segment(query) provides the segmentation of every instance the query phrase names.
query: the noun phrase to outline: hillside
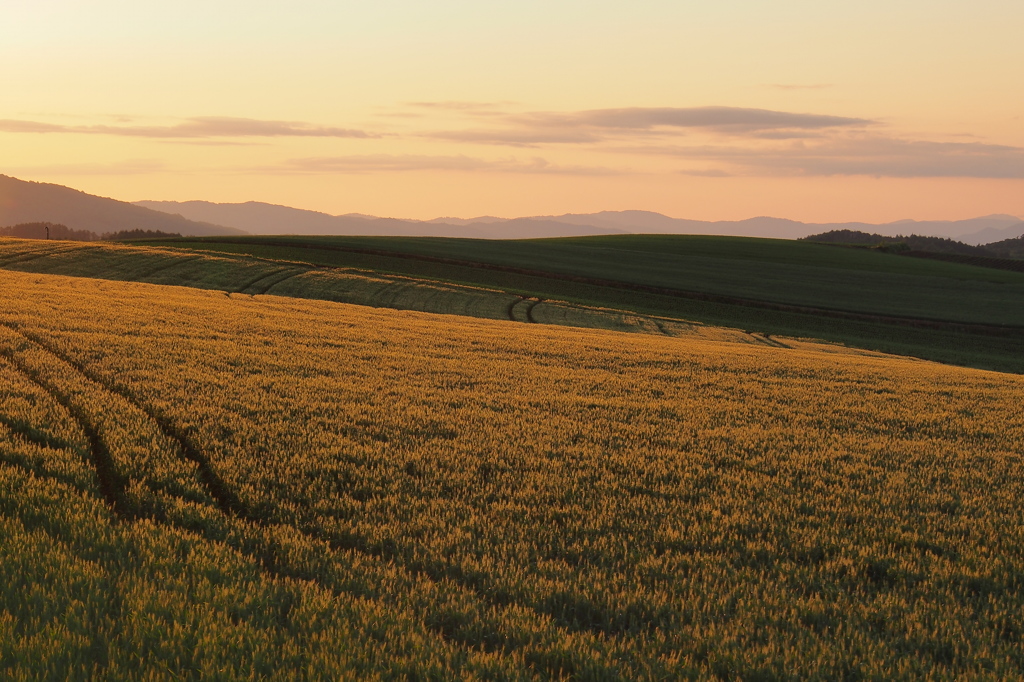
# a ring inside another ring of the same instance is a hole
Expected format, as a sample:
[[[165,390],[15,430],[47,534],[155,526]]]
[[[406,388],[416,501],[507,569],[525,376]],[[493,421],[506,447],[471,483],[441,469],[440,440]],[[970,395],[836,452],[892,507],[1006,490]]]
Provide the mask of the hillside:
[[[1008,239],[992,243],[986,245],[986,248],[999,257],[1009,258],[1024,259],[1024,232],[1021,236],[1016,238]]]
[[[424,221],[381,218],[359,214],[331,215],[319,212],[257,202],[231,204],[200,201],[138,201],[137,205],[181,215],[191,219],[235,227],[251,234],[276,235],[421,236],[459,238],[522,239],[620,234],[683,234],[795,239],[830,230],[876,231],[891,236],[908,232],[964,240],[972,244],[1020,236],[1024,228],[1019,218],[1007,215],[995,215],[959,221],[900,221],[886,224],[850,223],[808,223],[770,217],[759,217],[734,221],[705,221],[672,218],[655,212],[635,210],[509,218],[486,216],[466,219],[447,217]]]
[[[0,670],[12,679],[271,678],[286,670],[317,679],[1011,679],[1024,667],[1020,645],[1024,558],[1017,538],[1023,489],[1020,378],[792,341],[785,348],[529,325],[274,297],[1,271],[5,302],[0,318],[0,468]]]
[[[101,235],[113,232],[139,229],[195,236],[243,234],[241,230],[189,220],[180,216],[152,210],[129,203],[91,195],[70,188],[52,184],[23,181],[0,174],[0,226],[11,226],[24,223],[59,223],[75,231],[87,231]]]
[[[533,219],[499,220],[492,222],[458,221],[458,225],[435,221],[402,220],[350,214],[335,216],[323,213],[258,202],[249,202],[237,204],[222,204],[200,201],[178,202],[156,201],[139,201],[137,205],[160,211],[179,213],[192,219],[230,226],[252,234],[264,235],[294,234],[317,235],[431,236],[457,238],[503,239],[617,233],[625,230],[586,226],[576,226],[552,220]]]
[[[169,246],[308,262],[313,264],[358,266],[465,281],[468,276],[482,285],[492,280],[488,271],[524,276],[578,278],[580,284],[601,283],[647,288],[648,293],[667,290],[800,307],[970,323],[1024,325],[1024,313],[1011,304],[1024,294],[1024,275],[903,258],[889,254],[839,249],[812,243],[781,240],[671,235],[617,235],[613,236],[513,241],[354,237],[314,238],[298,237],[185,240],[153,243]]]
[[[269,294],[525,322],[602,328],[669,336],[718,335],[773,346],[771,335],[816,338],[864,348],[1001,371],[1024,372],[1024,318],[1020,308],[1024,274],[796,242],[712,238],[646,236],[507,242],[452,240],[339,240],[335,238],[146,241],[146,246],[80,245],[65,243],[0,242],[0,269],[190,286],[256,295]]]

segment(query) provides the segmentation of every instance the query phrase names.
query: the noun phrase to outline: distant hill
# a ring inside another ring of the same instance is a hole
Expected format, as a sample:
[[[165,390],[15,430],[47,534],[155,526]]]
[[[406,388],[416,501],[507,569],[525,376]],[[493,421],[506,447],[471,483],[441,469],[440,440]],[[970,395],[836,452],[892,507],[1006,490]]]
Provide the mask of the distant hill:
[[[1024,235],[1016,238],[1008,239],[988,244],[984,247],[996,255],[1003,258],[1011,258],[1024,259]]]
[[[440,219],[432,221],[418,221],[349,214],[334,216],[325,213],[259,202],[225,204],[200,201],[177,202],[163,201],[139,201],[136,205],[160,211],[179,214],[190,219],[234,227],[256,235],[278,235],[287,234],[351,236],[425,236],[493,239],[557,237],[615,233],[625,230],[588,226],[579,226],[551,220],[526,218],[516,219],[452,219],[452,224]]]
[[[0,225],[39,223],[60,224],[73,231],[88,231],[99,235],[126,230],[149,230],[193,236],[243,234],[242,230],[200,222],[116,200],[92,195],[59,185],[24,181],[0,174]]]
[[[969,244],[981,245],[982,244],[990,244],[1008,239],[1012,239],[1024,235],[1024,221],[1017,221],[1005,226],[993,226],[987,227],[977,232],[959,237],[959,240]]]
[[[981,243],[973,239],[994,235],[993,240],[1013,236],[1014,225],[1023,225],[1019,217],[1005,215],[995,215],[960,221],[902,221],[880,225],[864,223],[840,223],[818,224],[768,217],[758,217],[737,221],[703,221],[672,218],[656,212],[633,210],[511,218],[484,216],[473,218],[446,217],[423,221],[373,217],[360,214],[331,215],[324,213],[258,202],[223,204],[200,201],[177,202],[165,201],[139,201],[136,205],[160,211],[179,214],[189,219],[233,227],[257,235],[424,236],[502,239],[583,236],[613,234],[699,234],[797,239],[816,233],[845,229],[880,234],[890,237],[909,232],[949,239],[963,239],[969,246]]]

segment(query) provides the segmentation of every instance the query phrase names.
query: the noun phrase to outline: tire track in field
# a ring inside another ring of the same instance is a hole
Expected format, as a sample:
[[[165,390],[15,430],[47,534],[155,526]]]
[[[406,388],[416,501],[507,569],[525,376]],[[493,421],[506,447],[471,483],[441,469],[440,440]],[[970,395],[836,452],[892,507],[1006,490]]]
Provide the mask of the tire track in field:
[[[510,302],[507,308],[506,312],[509,320],[514,322],[518,321],[515,316],[513,311],[525,298],[521,296],[518,300],[514,300]]]
[[[534,308],[541,303],[545,299],[539,298],[535,300],[530,300],[525,311],[526,315],[527,322],[535,324],[538,322],[534,317],[533,312]]]
[[[256,277],[235,288],[234,290],[226,293],[243,293],[245,290],[266,279],[282,272],[288,268],[279,268],[272,270],[268,273],[263,273]]]
[[[656,318],[652,317],[648,318],[656,327],[661,334],[665,336],[671,336],[666,330],[663,324]]]
[[[194,526],[144,508],[130,510],[128,514],[118,500],[125,500],[124,481],[119,475],[110,476],[109,470],[115,467],[106,445],[89,419],[83,417],[84,412],[72,408],[62,392],[52,389],[47,382],[39,380],[36,372],[25,366],[10,353],[0,350],[0,355],[10,361],[12,368],[67,409],[89,438],[93,457],[93,468],[96,473],[104,499],[118,521],[132,521],[144,518],[200,537],[209,542],[224,545],[253,561],[263,572],[276,579],[295,579],[315,582],[332,595],[359,594],[365,590],[374,591],[371,582],[362,590],[353,587],[347,590],[330,583],[325,584],[315,572],[281,562],[277,557],[285,555],[277,538],[256,536],[255,542],[230,542],[205,528]],[[92,495],[95,491],[83,487],[74,478],[33,466],[22,457],[15,456],[0,449],[0,465],[6,465],[28,473],[32,476],[65,485],[85,495]],[[424,618],[420,620],[424,628],[444,640],[449,638],[462,648],[468,644],[452,637],[441,627],[434,627]],[[32,426],[22,426],[16,431],[34,443],[46,440],[32,435]],[[262,527],[270,525],[258,519],[242,518],[246,522]],[[3,424],[12,423],[20,426],[20,422],[1,416]],[[32,337],[1,323],[31,341],[36,341]],[[168,491],[161,492],[172,497],[183,498]],[[64,360],[60,354],[50,352],[58,360]],[[299,534],[314,537],[292,526]],[[327,543],[333,552],[339,549]],[[52,350],[39,344],[47,353]],[[104,482],[114,482],[110,487]],[[108,462],[109,467],[99,463]]]
[[[283,273],[288,273],[279,279],[272,281],[270,285],[264,290],[250,295],[262,294],[277,284],[284,280],[299,274],[303,271],[293,273],[291,267],[283,267],[271,271],[253,279],[235,289],[233,293],[244,293],[251,288],[263,281],[274,277]]]
[[[124,520],[133,520],[136,514],[127,500],[124,477],[118,472],[112,456],[96,425],[85,410],[80,407],[68,396],[27,365],[13,353],[0,349],[0,355],[6,358],[17,371],[51,397],[69,413],[85,434],[89,443],[90,459],[97,476],[98,488],[117,518]],[[21,336],[25,336],[19,330],[4,323],[0,323]]]
[[[251,296],[262,295],[268,295],[269,291],[283,282],[308,272],[308,270],[300,270],[298,271],[289,273],[282,277],[273,281],[268,285],[267,285],[260,291],[253,292]]]
[[[769,333],[764,333],[763,336],[766,342],[772,346],[777,348],[790,349],[792,347],[775,339],[773,339]]]
[[[771,338],[771,334],[748,331],[744,331],[744,333],[752,339],[755,344],[763,345],[774,348],[791,349],[791,347],[781,342]]]
[[[241,503],[221,477],[215,471],[206,456],[195,447],[173,423],[154,409],[137,400],[130,392],[107,380],[81,363],[63,354],[50,343],[34,334],[5,325],[20,335],[41,348],[57,359],[69,365],[80,374],[110,393],[118,396],[150,418],[170,440],[178,444],[183,455],[198,466],[199,475],[202,482],[223,513],[244,518],[248,516]]]
[[[127,503],[124,477],[119,473],[107,446],[91,418],[65,395],[10,353],[0,350],[0,355],[7,358],[19,372],[66,408],[87,435],[101,492],[118,519],[130,521],[145,518],[199,535],[208,541],[224,544],[254,561],[267,573],[277,578],[312,580],[335,595],[359,590],[346,590],[323,580],[316,572],[282,563],[279,542],[272,537],[255,536],[256,543],[233,543],[203,529],[181,523],[143,508],[137,510]],[[113,395],[117,395],[152,419],[166,436],[177,443],[186,458],[196,463],[200,478],[222,514],[262,529],[281,524],[261,518],[251,513],[217,474],[200,448],[168,419],[134,398],[131,393],[109,382],[77,361],[67,356],[38,335],[27,332],[5,322],[0,322],[5,327],[74,369],[82,376]],[[364,538],[356,536],[346,537],[304,524],[286,524],[299,534],[312,540],[323,542],[332,552],[350,550],[375,559],[395,560],[402,571],[413,578],[425,578],[436,585],[447,579],[484,603],[503,608],[508,605],[489,597],[484,590],[450,569],[410,566],[392,553],[369,546]],[[443,625],[429,623],[428,612],[420,618],[424,628],[461,647],[482,648],[493,654],[504,656],[504,647],[478,641],[474,636],[460,636]],[[8,462],[25,470],[24,463]],[[542,613],[526,604],[518,603],[523,607]]]
[[[89,437],[94,453],[95,464],[105,497],[119,518],[130,520],[145,518],[195,533],[209,541],[224,544],[257,563],[265,572],[274,577],[314,581],[332,593],[339,594],[347,591],[323,579],[315,572],[288,564],[277,540],[272,537],[255,536],[255,543],[228,542],[203,528],[185,527],[176,521],[141,510],[129,515],[122,501],[125,497],[123,480],[115,473],[113,459],[91,421],[83,421],[83,413],[77,410],[73,414]],[[39,336],[0,322],[59,361],[65,362],[86,378],[115,395],[119,396],[154,420],[166,436],[177,443],[185,457],[198,465],[199,476],[222,514],[262,529],[281,524],[253,515],[216,473],[205,455],[173,422],[136,400],[131,393],[113,385],[75,360],[66,356]],[[412,567],[392,552],[370,546],[364,537],[339,535],[305,523],[287,524],[298,534],[314,541],[322,542],[332,551],[352,551],[377,560],[392,560],[408,576],[427,580],[436,585],[447,579],[484,603],[500,607],[508,606],[490,598],[480,587],[440,567]],[[427,617],[429,611],[419,618],[426,629],[462,647],[477,648],[483,644],[472,637],[460,637],[441,624],[431,624]],[[69,404],[22,369],[18,362],[20,371],[63,405]],[[502,655],[503,647],[486,645],[489,653]]]
[[[308,521],[287,523],[264,518],[253,513],[217,472],[202,448],[168,418],[140,401],[128,390],[118,386],[74,359],[66,356],[49,342],[37,335],[4,324],[20,335],[78,371],[81,375],[135,407],[154,421],[164,435],[177,444],[185,458],[197,465],[199,478],[222,514],[263,529],[278,525],[286,525],[311,540],[322,542],[333,551],[353,551],[373,559],[393,562],[404,572],[413,577],[426,579],[435,584],[450,581],[492,608],[505,609],[511,604],[550,618],[556,627],[571,632],[587,632],[600,637],[619,635],[618,627],[578,622],[574,602],[552,604],[496,598],[493,593],[495,585],[466,576],[460,567],[440,561],[417,561],[411,565],[400,552],[383,545],[376,546],[361,535],[331,532]],[[313,580],[322,584],[315,576],[306,576],[301,569],[281,567],[272,550],[268,556],[236,545],[228,545],[257,561],[272,574]],[[476,647],[481,644],[475,640],[462,643]],[[436,630],[452,640],[452,633],[442,630]],[[100,441],[101,446],[109,459],[109,453]],[[224,541],[203,535],[212,541]],[[167,519],[153,519],[166,524]],[[323,585],[333,591],[337,589],[329,585]],[[123,497],[123,482],[120,490]]]
[[[203,256],[193,256],[184,258],[176,259],[150,270],[145,274],[140,277],[149,278],[158,273],[166,270],[178,265],[191,262],[198,260],[202,260]],[[137,281],[146,281],[141,279]]]

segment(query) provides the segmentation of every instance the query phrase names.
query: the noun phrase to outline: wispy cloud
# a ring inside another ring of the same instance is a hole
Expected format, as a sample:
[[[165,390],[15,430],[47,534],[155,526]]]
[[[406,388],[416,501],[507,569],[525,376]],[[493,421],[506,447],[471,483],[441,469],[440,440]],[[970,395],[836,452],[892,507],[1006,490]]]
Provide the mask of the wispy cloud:
[[[536,146],[544,144],[586,144],[629,137],[671,136],[695,130],[721,135],[745,136],[806,137],[819,131],[843,128],[862,128],[876,124],[873,120],[820,114],[796,113],[761,109],[712,106],[684,108],[663,107],[659,108],[640,107],[586,110],[574,112],[546,112],[506,113],[491,120],[491,127],[427,133],[427,137],[441,140],[512,146]]]
[[[817,114],[795,113],[761,109],[712,106],[688,108],[626,108],[593,110],[570,113],[537,113],[524,115],[517,118],[525,125],[586,127],[617,130],[651,130],[657,128],[698,128],[724,132],[743,132],[788,129],[811,130],[829,128],[871,125],[875,122],[866,119]]]
[[[605,175],[617,173],[611,169],[591,167],[557,165],[538,157],[523,160],[514,158],[491,160],[459,155],[401,155],[378,154],[374,155],[358,155],[298,158],[272,167],[258,169],[262,172],[303,173],[329,173],[350,174],[376,172],[413,171],[445,171],[577,175]]]
[[[171,125],[158,126],[102,125],[60,125],[34,121],[18,120],[0,120],[0,132],[17,133],[61,133],[106,135],[161,139],[194,139],[250,137],[311,137],[368,138],[377,136],[362,130],[316,125],[302,122],[276,121],[228,117],[193,117]]]
[[[971,142],[939,142],[903,139],[875,135],[869,136],[826,138],[812,143],[802,142],[764,148],[717,145],[682,147],[646,147],[630,149],[631,153],[660,154],[705,163],[716,162],[722,165],[722,171],[729,174],[756,175],[774,174],[783,175],[824,176],[849,175],[908,178],[915,177],[1024,178],[1024,148]]]

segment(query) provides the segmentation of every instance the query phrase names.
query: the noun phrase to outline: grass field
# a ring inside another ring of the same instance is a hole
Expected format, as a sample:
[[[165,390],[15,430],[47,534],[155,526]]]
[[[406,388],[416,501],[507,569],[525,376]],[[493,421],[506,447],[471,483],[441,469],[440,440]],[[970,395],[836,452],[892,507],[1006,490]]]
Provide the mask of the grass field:
[[[110,246],[0,241],[0,268],[193,286],[250,293],[270,293],[395,308],[655,333],[691,328],[697,323],[755,333],[821,339],[851,346],[981,368],[1024,374],[1024,274],[802,242],[755,239],[647,235],[503,242],[449,239],[304,237],[180,240],[164,243],[179,255],[173,258],[151,241],[133,251]]]
[[[0,270],[0,547],[0,676],[18,678],[293,679],[1011,679],[1024,671],[1024,468],[1024,378],[785,339],[786,348],[702,337],[676,338],[379,309],[312,300],[236,293]]]
[[[349,265],[354,255],[375,255],[328,250],[332,248],[360,249],[496,265],[694,292],[719,294],[753,300],[835,310],[972,323],[1024,325],[1024,308],[1017,304],[1024,298],[1024,274],[935,261],[906,258],[891,254],[798,241],[679,235],[618,235],[612,236],[508,241],[431,238],[334,237],[212,238],[163,243],[267,256],[331,265]],[[447,279],[443,265],[437,262],[434,272]]]

